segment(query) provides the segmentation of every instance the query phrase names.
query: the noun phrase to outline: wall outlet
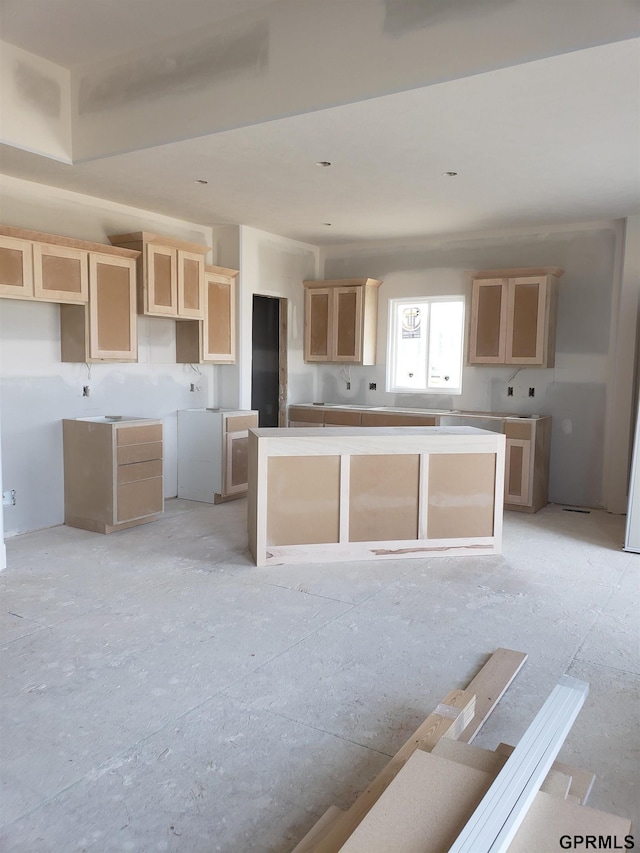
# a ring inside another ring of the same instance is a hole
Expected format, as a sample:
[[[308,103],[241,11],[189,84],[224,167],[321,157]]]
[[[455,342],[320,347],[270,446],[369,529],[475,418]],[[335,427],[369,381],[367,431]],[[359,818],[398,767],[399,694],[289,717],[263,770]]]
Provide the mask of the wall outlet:
[[[528,392],[528,396],[530,397],[534,397],[535,395],[535,388],[533,387],[529,387]]]
[[[2,506],[16,506],[16,493],[15,489],[11,489],[2,492]]]
[[[377,383],[374,382],[370,382],[369,385],[369,390],[376,390],[377,388]]]
[[[193,383],[191,383],[190,386],[190,392],[199,392],[201,391],[201,387]]]
[[[88,385],[84,385],[83,388],[83,397],[89,397],[90,395],[90,386]]]
[[[508,386],[507,391],[507,396],[512,397],[513,397],[514,391],[513,386]]]

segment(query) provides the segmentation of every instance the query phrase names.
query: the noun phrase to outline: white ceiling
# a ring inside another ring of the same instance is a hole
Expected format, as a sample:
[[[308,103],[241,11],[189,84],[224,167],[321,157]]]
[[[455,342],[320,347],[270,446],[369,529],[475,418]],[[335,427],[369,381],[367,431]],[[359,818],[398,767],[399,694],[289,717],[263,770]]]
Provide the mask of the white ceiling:
[[[72,190],[207,225],[241,223],[315,244],[422,235],[439,235],[513,226],[531,226],[629,216],[640,210],[640,41],[630,38],[585,47],[426,86],[99,159],[69,166],[6,145],[1,149],[0,172]],[[186,0],[129,0],[1,0],[1,39],[72,69],[128,52],[138,43],[152,44],[189,25],[189,29],[272,4],[275,0]],[[468,0],[448,0],[458,4],[462,20]],[[427,0],[431,12],[439,10],[439,0]],[[306,3],[335,3],[341,0],[297,0]],[[320,159],[333,163],[328,169],[315,166]],[[456,177],[444,177],[446,170],[459,172]],[[408,0],[385,0],[407,6]]]

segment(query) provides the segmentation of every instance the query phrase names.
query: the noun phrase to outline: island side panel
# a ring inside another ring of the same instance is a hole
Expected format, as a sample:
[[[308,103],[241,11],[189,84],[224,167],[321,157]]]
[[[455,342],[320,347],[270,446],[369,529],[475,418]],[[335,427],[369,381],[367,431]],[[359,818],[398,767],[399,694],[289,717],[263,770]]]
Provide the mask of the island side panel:
[[[428,540],[437,539],[483,537],[494,536],[494,505],[496,489],[496,453],[430,454],[428,482],[428,509],[427,536]]]
[[[267,545],[295,545],[339,542],[340,514],[340,455],[324,456],[281,456],[268,458],[267,517]]]
[[[362,542],[416,539],[418,535],[418,513],[420,458],[419,454],[398,455],[397,454],[352,456],[350,462],[349,513],[349,542]]]

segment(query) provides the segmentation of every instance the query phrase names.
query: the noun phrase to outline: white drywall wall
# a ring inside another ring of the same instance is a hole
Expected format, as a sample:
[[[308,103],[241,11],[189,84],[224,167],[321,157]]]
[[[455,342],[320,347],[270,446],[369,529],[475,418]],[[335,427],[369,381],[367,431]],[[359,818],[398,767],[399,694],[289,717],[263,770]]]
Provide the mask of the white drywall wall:
[[[6,144],[70,163],[72,159],[70,79],[70,72],[66,69],[5,42],[0,42],[0,100],[2,107],[0,138]]]
[[[251,398],[252,294],[287,298],[288,352],[288,391],[290,400],[308,400],[313,397],[316,372],[313,367],[304,363],[303,341],[304,327],[304,290],[302,284],[303,280],[317,278],[319,266],[319,248],[242,225],[240,237],[241,248],[239,310],[242,320],[239,341],[238,371],[240,402],[241,408],[250,408]]]

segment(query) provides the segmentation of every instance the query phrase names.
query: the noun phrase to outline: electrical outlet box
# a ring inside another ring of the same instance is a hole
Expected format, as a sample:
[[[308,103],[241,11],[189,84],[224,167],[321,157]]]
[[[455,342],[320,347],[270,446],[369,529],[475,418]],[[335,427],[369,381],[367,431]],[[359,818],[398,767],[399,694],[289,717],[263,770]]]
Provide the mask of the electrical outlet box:
[[[513,397],[514,393],[514,391],[513,386],[508,386],[507,391],[507,396],[512,397]]]
[[[529,387],[528,394],[529,397],[534,397],[535,395],[535,388],[533,387]]]
[[[16,506],[16,493],[15,489],[11,489],[2,492],[2,506]]]
[[[369,390],[376,390],[377,388],[377,383],[375,382],[370,382],[369,385]]]

